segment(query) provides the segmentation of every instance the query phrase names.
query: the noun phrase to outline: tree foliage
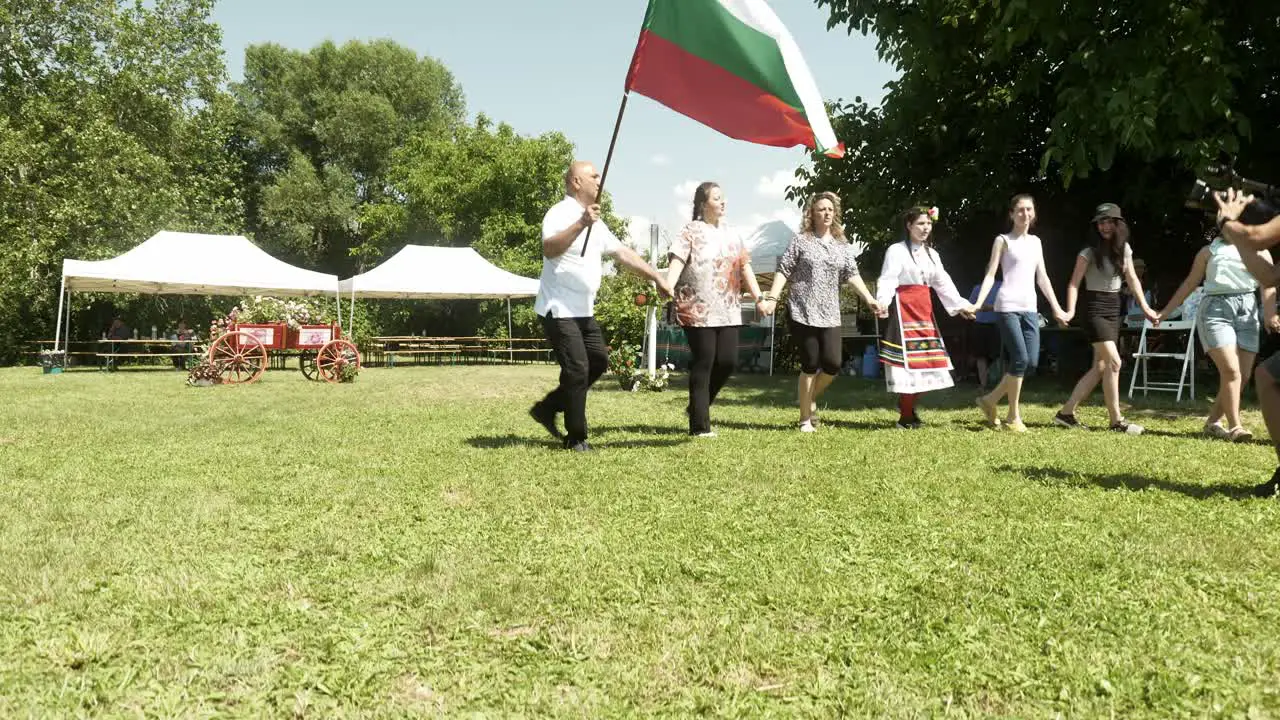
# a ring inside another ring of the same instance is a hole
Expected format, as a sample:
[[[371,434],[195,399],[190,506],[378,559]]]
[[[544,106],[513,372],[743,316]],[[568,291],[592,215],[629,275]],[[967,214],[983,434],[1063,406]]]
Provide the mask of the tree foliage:
[[[1007,198],[1018,192],[1034,192],[1041,208],[1041,234],[1061,236],[1059,264],[1079,246],[1092,206],[1103,201],[1119,202],[1131,218],[1140,251],[1145,242],[1154,268],[1165,262],[1169,274],[1183,271],[1204,226],[1199,215],[1182,210],[1183,198],[1195,173],[1211,163],[1238,158],[1242,172],[1272,172],[1280,153],[1273,128],[1280,100],[1280,25],[1274,3],[1205,3],[1198,0],[1128,0],[1104,5],[1043,0],[816,0],[829,14],[829,27],[876,34],[880,56],[901,71],[878,108],[858,100],[834,103],[834,125],[850,152],[842,160],[817,159],[791,197],[829,188],[844,196],[848,224],[864,239],[880,247],[896,234],[896,214],[914,202],[937,204],[944,210],[944,241],[949,234],[968,269],[981,264],[992,235],[1002,228]]]
[[[395,200],[389,181],[395,150],[414,138],[447,138],[465,118],[463,91],[443,64],[386,39],[369,42],[323,43],[304,53],[268,43],[246,49],[244,81],[232,87],[238,104],[237,149],[243,168],[242,182],[247,228],[264,247],[291,261],[328,272],[349,275],[368,252],[368,235],[360,221],[370,205]]]
[[[229,231],[240,227],[241,211],[234,189],[235,163],[226,150],[234,118],[234,106],[220,88],[225,76],[218,27],[209,21],[213,0],[157,0],[147,3],[120,3],[115,0],[11,0],[0,7],[0,360],[14,360],[26,338],[52,336],[62,259],[70,257],[94,259],[119,254],[160,228]],[[80,298],[74,322],[97,325],[102,319],[88,308],[93,298]],[[120,304],[146,304],[134,299],[116,298]]]

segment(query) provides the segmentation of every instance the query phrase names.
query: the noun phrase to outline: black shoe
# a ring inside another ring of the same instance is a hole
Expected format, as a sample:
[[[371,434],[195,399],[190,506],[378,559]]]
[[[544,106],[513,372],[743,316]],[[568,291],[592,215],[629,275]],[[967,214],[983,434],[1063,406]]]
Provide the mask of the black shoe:
[[[1256,486],[1252,489],[1252,493],[1255,497],[1264,498],[1272,498],[1277,496],[1277,493],[1280,488],[1280,467],[1278,467],[1271,479],[1267,482]]]
[[[1054,416],[1054,423],[1059,426],[1071,429],[1085,429],[1085,426],[1079,422],[1073,414],[1066,414],[1059,412]]]
[[[529,411],[529,414],[532,418],[546,429],[555,439],[560,440],[564,438],[563,434],[556,425],[555,417],[556,413],[540,403],[536,403]]]
[[[923,428],[924,424],[917,415],[913,414],[909,422],[911,429],[918,429]]]
[[[590,452],[594,449],[584,440],[583,440],[572,443],[566,441],[564,446],[566,450],[574,452]]]
[[[909,418],[900,417],[895,426],[898,429],[910,430],[917,429],[922,425],[917,418],[913,417]]]

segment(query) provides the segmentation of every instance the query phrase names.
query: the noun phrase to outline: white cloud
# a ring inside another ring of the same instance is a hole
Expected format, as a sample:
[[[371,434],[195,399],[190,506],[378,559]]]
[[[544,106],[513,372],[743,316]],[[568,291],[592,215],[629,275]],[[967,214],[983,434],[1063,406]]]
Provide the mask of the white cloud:
[[[678,184],[673,187],[673,193],[676,198],[687,199],[691,202],[693,195],[700,182],[696,180],[687,180]]]
[[[652,222],[648,217],[637,215],[628,217],[629,223],[626,237],[622,238],[625,243],[642,254],[647,252],[649,245],[649,229]]]
[[[796,182],[794,170],[786,169],[777,171],[771,175],[762,176],[757,183],[756,191],[758,195],[769,199],[782,200],[785,196],[785,192],[788,186]]]
[[[661,167],[670,165],[671,161],[671,158],[665,154],[661,153],[657,153],[650,158],[650,164]]]
[[[682,224],[686,222],[689,222],[692,217],[693,206],[691,202],[683,202],[679,203],[676,203],[675,210],[677,220]]]

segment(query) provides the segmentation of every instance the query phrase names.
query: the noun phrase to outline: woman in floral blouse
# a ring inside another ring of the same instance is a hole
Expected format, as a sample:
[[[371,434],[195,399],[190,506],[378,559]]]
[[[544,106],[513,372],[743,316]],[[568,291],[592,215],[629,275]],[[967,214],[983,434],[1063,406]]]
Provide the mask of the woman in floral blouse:
[[[690,434],[700,437],[714,437],[710,424],[710,406],[733,372],[737,360],[739,327],[743,325],[740,304],[742,286],[744,282],[759,307],[763,301],[744,246],[738,236],[724,227],[725,200],[721,188],[713,182],[704,182],[697,187],[693,201],[693,219],[681,231],[669,250],[670,262],[667,278],[673,287],[677,317],[685,332],[692,356],[689,379],[689,403],[687,410]]]
[[[774,311],[777,297],[790,281],[792,287],[788,304],[791,334],[800,346],[801,372],[798,385],[801,432],[813,432],[817,429],[816,401],[839,372],[842,364],[841,341],[840,285],[847,283],[853,286],[865,303],[878,315],[884,311],[871,295],[859,274],[854,249],[845,237],[840,217],[840,200],[834,193],[824,192],[811,197],[803,219],[801,233],[792,240],[780,260],[773,284],[760,311],[768,315]]]

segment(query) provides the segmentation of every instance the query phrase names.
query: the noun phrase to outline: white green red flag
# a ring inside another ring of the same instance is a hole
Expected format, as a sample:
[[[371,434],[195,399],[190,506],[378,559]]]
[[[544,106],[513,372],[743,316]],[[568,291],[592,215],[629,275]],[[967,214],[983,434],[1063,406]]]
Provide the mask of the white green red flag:
[[[832,157],[842,157],[845,148],[836,139],[820,93],[793,37],[764,0],[650,0],[627,78],[626,90],[641,94],[733,138],[766,145],[785,147],[803,145]]]

